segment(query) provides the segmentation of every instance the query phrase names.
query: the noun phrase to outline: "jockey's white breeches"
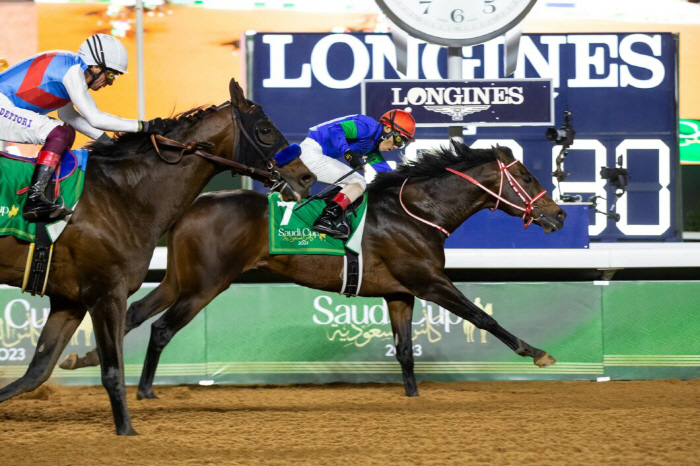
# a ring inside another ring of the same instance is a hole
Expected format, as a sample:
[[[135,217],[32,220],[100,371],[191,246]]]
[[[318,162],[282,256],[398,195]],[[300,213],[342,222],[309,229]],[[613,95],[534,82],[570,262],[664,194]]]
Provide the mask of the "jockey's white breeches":
[[[29,110],[16,107],[5,95],[0,93],[0,140],[8,142],[35,144],[44,144],[46,138],[51,131],[58,126],[62,125],[61,121],[37,113]]]
[[[302,150],[301,159],[304,163],[316,176],[318,181],[328,184],[333,184],[341,177],[353,169],[350,166],[338,160],[323,154],[321,146],[317,142],[307,137],[300,145]],[[360,174],[356,172],[336,184],[343,187],[352,184],[358,184],[361,189],[360,195],[363,193],[367,183],[364,177]]]

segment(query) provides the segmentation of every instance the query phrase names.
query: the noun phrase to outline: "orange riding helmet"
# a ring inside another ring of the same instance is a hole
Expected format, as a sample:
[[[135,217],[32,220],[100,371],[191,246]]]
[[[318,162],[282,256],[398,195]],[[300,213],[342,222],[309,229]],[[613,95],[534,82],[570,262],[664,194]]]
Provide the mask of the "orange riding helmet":
[[[396,131],[411,142],[415,141],[414,137],[416,125],[415,120],[409,111],[399,110],[390,110],[383,115],[379,120],[379,122],[390,127],[394,131]]]

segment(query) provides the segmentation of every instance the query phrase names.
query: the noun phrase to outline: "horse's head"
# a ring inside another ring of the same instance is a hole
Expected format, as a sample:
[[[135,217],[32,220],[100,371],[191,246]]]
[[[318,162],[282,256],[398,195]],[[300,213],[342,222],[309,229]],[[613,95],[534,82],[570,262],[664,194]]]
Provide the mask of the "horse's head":
[[[316,177],[298,157],[291,161],[280,162],[274,157],[290,145],[287,140],[264,112],[262,106],[245,98],[242,88],[233,78],[230,82],[230,92],[233,117],[239,119],[239,149],[237,153],[237,161],[252,166],[259,166],[262,162],[266,168],[278,172],[285,182],[275,184],[275,189],[279,189],[284,199],[298,201],[303,197],[308,197],[311,186],[316,182]]]
[[[496,159],[495,163],[485,165],[484,170],[489,169],[493,172],[488,175],[484,173],[485,178],[483,184],[492,191],[501,195],[502,199],[494,198],[494,207],[499,209],[511,215],[521,217],[527,227],[532,221],[542,227],[546,234],[562,228],[566,213],[552,199],[533,174],[521,163],[514,158],[510,149],[503,146],[492,147]]]

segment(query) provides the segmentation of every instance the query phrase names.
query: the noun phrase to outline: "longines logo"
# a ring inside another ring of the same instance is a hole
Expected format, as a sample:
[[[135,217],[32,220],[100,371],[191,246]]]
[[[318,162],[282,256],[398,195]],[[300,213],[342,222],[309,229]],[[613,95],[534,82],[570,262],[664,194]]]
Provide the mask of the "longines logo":
[[[392,105],[397,106],[411,105],[416,106],[423,106],[426,110],[451,116],[452,121],[462,121],[464,116],[487,110],[493,105],[520,105],[524,102],[523,87],[513,86],[495,86],[491,85],[482,87],[413,87],[407,90],[400,87],[392,88]]]
[[[450,115],[453,121],[463,121],[464,116],[476,113],[485,110],[491,107],[490,105],[482,105],[460,106],[449,106],[444,105],[440,106],[424,106],[425,109],[431,111],[448,115]]]

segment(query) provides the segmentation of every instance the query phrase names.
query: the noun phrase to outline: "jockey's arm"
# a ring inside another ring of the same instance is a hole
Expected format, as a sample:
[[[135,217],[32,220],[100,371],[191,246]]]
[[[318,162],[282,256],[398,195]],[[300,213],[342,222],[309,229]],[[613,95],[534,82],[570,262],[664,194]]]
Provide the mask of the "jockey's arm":
[[[58,117],[64,122],[70,125],[76,130],[92,139],[99,139],[104,133],[103,131],[93,127],[87,121],[73,106],[71,102],[66,105],[58,109]]]
[[[386,161],[380,153],[376,151],[371,151],[364,157],[367,161],[372,167],[376,172],[389,172],[393,171],[393,170]]]
[[[329,134],[331,135],[331,139],[333,146],[337,152],[337,154],[327,154],[337,157],[343,156],[349,149],[349,146],[346,140],[352,138],[347,135],[352,133],[352,131],[348,124],[352,125],[353,128],[355,124],[351,121],[343,121],[343,122],[331,124],[328,128]]]
[[[71,99],[73,105],[91,127],[99,130],[121,132],[137,132],[139,129],[139,120],[125,119],[103,112],[98,109],[94,100],[89,93],[83,72],[79,66],[75,65],[68,70],[63,79],[63,83]]]

